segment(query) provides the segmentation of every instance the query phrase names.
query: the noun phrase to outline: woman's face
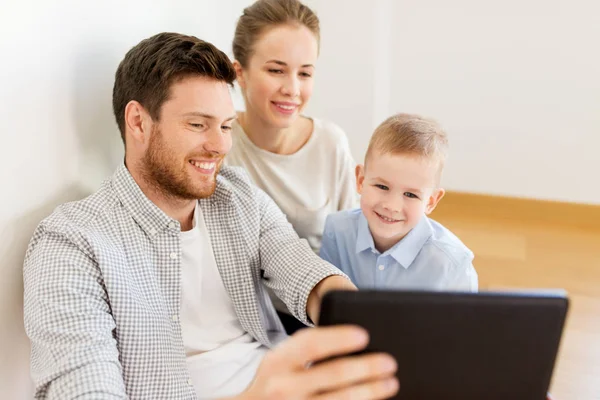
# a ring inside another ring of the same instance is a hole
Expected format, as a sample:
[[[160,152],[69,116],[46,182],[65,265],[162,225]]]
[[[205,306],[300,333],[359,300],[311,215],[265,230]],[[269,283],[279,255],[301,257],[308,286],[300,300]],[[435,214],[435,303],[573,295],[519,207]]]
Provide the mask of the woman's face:
[[[246,68],[242,68],[237,61],[238,82],[244,93],[247,113],[251,113],[262,120],[266,125],[281,129],[291,126],[302,112],[312,95],[315,66],[318,55],[318,43],[314,34],[306,26],[284,25],[267,30],[255,44]]]

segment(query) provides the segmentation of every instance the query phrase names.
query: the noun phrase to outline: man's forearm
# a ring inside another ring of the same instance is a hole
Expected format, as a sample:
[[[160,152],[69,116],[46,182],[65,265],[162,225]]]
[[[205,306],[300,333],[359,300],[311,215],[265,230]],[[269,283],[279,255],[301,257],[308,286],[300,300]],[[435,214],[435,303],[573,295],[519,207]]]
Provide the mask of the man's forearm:
[[[333,290],[358,290],[354,284],[348,279],[342,276],[337,275],[333,275],[322,280],[314,287],[309,296],[307,303],[307,313],[311,321],[316,325],[319,319],[321,304],[323,298],[326,293]]]

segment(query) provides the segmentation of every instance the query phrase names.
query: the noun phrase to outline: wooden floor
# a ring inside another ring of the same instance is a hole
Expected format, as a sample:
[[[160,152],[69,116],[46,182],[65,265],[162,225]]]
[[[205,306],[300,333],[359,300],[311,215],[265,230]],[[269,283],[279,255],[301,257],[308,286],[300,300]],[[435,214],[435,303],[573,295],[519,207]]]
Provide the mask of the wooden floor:
[[[552,213],[560,213],[559,219],[547,214],[543,219],[526,209],[536,206],[531,201],[522,207],[504,199],[497,200],[487,197],[465,200],[463,194],[449,195],[440,204],[432,217],[453,231],[475,254],[474,264],[478,272],[482,289],[515,288],[565,288],[568,292],[572,302],[551,389],[556,400],[600,400],[600,223],[581,223],[581,213],[567,206],[553,205],[548,206]],[[571,224],[568,213],[574,213]]]

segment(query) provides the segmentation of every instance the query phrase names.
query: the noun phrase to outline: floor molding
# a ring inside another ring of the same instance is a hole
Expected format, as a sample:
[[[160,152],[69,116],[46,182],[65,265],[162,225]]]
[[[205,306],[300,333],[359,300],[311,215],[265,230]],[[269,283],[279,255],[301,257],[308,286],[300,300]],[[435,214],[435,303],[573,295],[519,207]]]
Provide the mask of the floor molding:
[[[499,219],[522,220],[556,224],[562,224],[584,228],[600,229],[600,205],[593,205],[552,201],[525,198],[509,197],[449,191],[441,201],[435,211],[431,214],[432,218],[449,214],[469,215],[476,219],[481,217]]]

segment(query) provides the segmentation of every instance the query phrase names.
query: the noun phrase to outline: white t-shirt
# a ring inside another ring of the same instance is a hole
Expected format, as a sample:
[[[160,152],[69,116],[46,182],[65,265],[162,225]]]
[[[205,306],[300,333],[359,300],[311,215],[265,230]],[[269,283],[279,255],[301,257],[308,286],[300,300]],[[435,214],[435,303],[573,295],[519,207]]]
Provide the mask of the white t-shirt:
[[[267,349],[244,331],[234,310],[231,300],[224,287],[216,262],[201,209],[197,204],[194,214],[194,225],[192,229],[181,233],[182,255],[182,274],[181,323],[183,340],[188,368],[199,398],[203,399],[236,395],[243,391],[253,379],[257,369]]]
[[[248,171],[254,182],[272,198],[284,213],[300,237],[307,239],[312,249],[318,254],[326,217],[331,213],[359,206],[355,183],[355,165],[345,133],[335,124],[317,119],[313,119],[314,128],[310,137],[303,147],[292,155],[280,155],[259,148],[251,141],[238,123],[234,122],[232,131],[233,141],[232,151],[224,158],[227,165],[244,167]]]

